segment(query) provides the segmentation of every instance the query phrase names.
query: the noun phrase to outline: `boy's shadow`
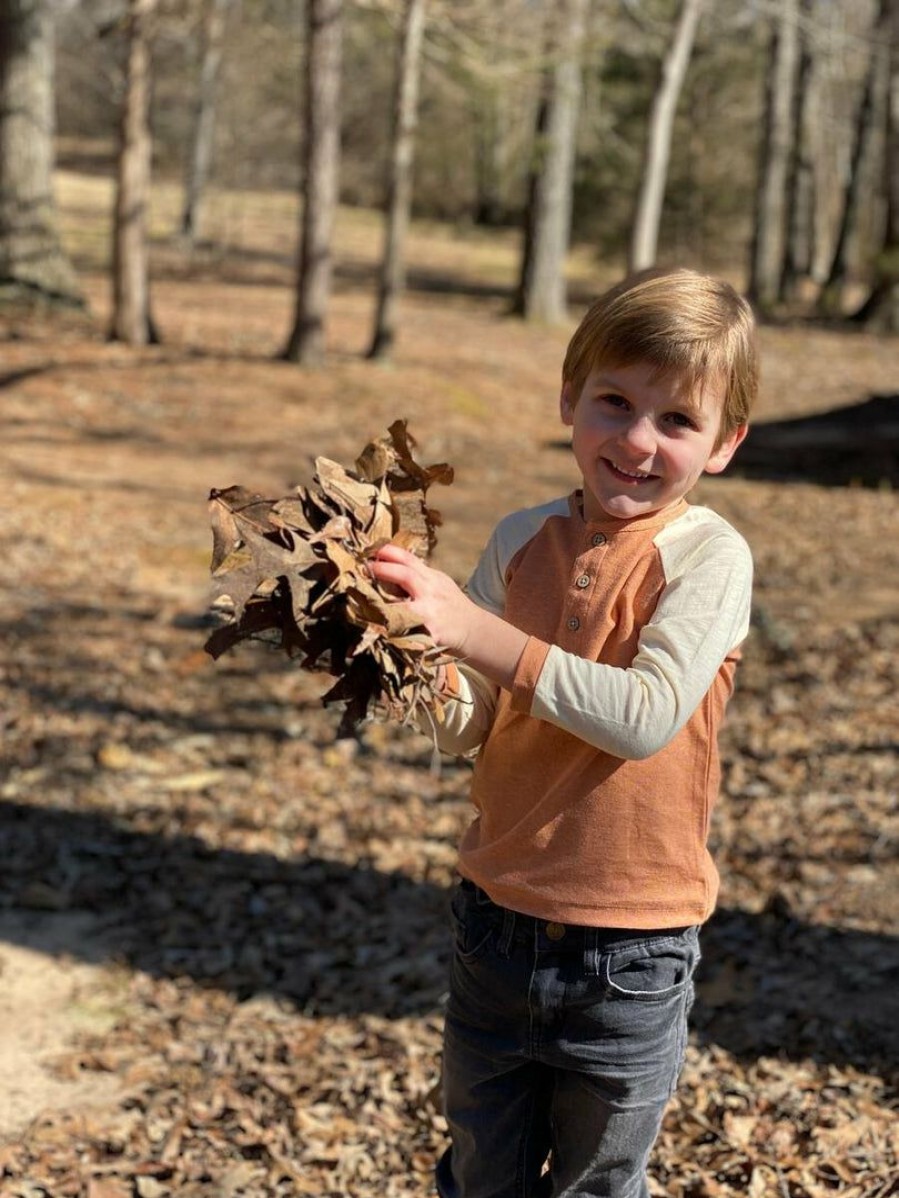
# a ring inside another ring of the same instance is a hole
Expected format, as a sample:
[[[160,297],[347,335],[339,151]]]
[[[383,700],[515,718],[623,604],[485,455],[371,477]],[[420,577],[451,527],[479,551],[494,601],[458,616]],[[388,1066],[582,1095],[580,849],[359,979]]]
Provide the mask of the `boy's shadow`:
[[[262,993],[281,996],[309,1015],[348,1016],[373,1013],[393,1018],[440,1011],[446,986],[449,947],[446,888],[360,863],[352,865],[310,856],[285,861],[267,854],[211,849],[195,838],[141,833],[116,825],[108,816],[0,803],[0,834],[6,847],[0,939],[96,962],[114,960],[157,977],[182,977],[247,998]],[[701,1042],[717,1044],[741,1058],[780,1053],[834,1064],[883,1065],[899,1048],[894,1002],[899,975],[899,941],[897,937],[804,924],[776,902],[763,914],[721,909],[706,928],[693,1023]]]
[[[899,936],[808,923],[793,916],[778,895],[762,913],[749,913],[739,909],[719,908],[705,927],[701,941],[703,960],[698,976],[697,997],[691,1021],[701,1042],[718,1044],[739,1058],[782,1055],[837,1065],[873,1066],[874,1070],[894,1069],[899,1058],[899,1022],[896,1017],[896,995],[899,984]]]
[[[20,940],[37,948],[59,944],[53,923],[72,917],[79,937],[66,946],[70,955],[98,963],[111,958],[156,977],[189,977],[200,985],[223,989],[243,999],[262,993],[284,996],[300,1008],[331,1016],[370,1012],[397,1017],[439,1005],[446,979],[445,891],[398,873],[312,856],[285,860],[269,854],[216,849],[189,835],[166,836],[118,827],[106,816],[5,802],[0,804],[0,834],[9,864],[0,883],[0,939]]]

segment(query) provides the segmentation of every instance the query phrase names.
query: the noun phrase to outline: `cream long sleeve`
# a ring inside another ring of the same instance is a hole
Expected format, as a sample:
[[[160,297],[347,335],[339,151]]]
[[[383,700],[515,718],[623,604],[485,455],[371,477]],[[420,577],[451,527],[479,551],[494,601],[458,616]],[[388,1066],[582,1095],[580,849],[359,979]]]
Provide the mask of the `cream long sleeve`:
[[[517,670],[512,708],[553,724],[606,753],[629,759],[645,759],[666,745],[684,725],[712,683],[724,659],[747,635],[752,581],[752,560],[744,540],[716,514],[700,507],[687,507],[677,519],[660,529],[652,539],[665,579],[652,615],[640,632],[635,656],[628,666],[603,664],[532,636]],[[510,564],[550,517],[569,510],[564,500],[508,517],[495,531],[467,588],[473,600],[500,616],[505,612],[505,576]],[[470,753],[478,748],[491,728],[499,688],[463,664],[459,671],[460,701],[451,705],[438,739],[447,752]]]

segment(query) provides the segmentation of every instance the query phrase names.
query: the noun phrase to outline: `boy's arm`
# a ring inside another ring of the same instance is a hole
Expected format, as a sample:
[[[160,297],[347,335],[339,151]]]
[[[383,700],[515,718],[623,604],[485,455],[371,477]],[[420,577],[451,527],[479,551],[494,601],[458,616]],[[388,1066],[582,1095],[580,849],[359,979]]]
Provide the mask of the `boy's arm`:
[[[400,585],[410,596],[409,602],[436,641],[494,683],[511,691],[513,708],[560,727],[597,748],[621,758],[645,759],[665,746],[686,723],[710,687],[725,657],[744,639],[748,631],[752,575],[751,557],[743,539],[734,534],[712,536],[673,562],[652,619],[644,626],[633,662],[626,669],[591,661],[526,635],[494,614],[475,605],[450,579],[390,545],[372,567],[378,578]]]
[[[666,559],[666,584],[651,620],[644,626],[633,662],[627,669],[590,661],[529,636],[494,613],[473,603],[452,580],[395,546],[385,546],[371,568],[379,579],[399,585],[409,596],[407,602],[437,642],[489,680],[511,691],[513,708],[560,727],[612,756],[634,759],[646,758],[664,747],[686,723],[710,687],[725,658],[748,633],[753,563],[747,545],[735,532],[707,536]]]
[[[665,746],[681,730],[707,693],[724,659],[748,634],[753,564],[746,544],[736,534],[713,536],[674,564],[652,618],[643,629],[632,664],[624,669],[586,660],[531,638],[521,656],[512,689],[512,708],[559,726],[607,753],[627,759],[647,758]]]
[[[484,676],[462,665],[450,665],[448,681],[455,696],[444,706],[443,719],[439,724],[420,720],[421,730],[433,736],[439,749],[449,754],[461,756],[475,753],[484,741],[492,726],[498,690],[497,686]]]

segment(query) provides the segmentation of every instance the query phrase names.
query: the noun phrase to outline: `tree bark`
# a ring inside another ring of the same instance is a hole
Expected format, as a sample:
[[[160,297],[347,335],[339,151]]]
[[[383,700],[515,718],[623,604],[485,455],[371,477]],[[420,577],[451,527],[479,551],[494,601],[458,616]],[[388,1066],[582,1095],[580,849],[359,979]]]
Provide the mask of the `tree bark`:
[[[47,0],[0,0],[0,289],[7,294],[34,294],[79,305],[83,302],[71,263],[63,249],[58,231],[58,215],[53,191],[54,149],[54,36],[52,12]]]
[[[186,173],[184,205],[181,222],[181,232],[191,246],[199,235],[200,207],[209,174],[213,151],[215,127],[217,87],[221,64],[228,11],[234,0],[208,0],[204,30],[204,41],[191,150]]]
[[[796,73],[793,112],[794,122],[787,179],[787,227],[783,269],[778,298],[784,302],[795,295],[802,281],[810,278],[813,270],[815,189],[813,155],[809,133],[812,116],[813,59],[810,38],[800,27],[798,65]],[[806,20],[811,14],[814,0],[801,0],[801,17]]]
[[[113,225],[113,308],[110,338],[134,345],[142,345],[159,340],[150,315],[147,232],[152,146],[149,123],[150,75],[149,25],[154,13],[156,0],[130,0],[128,12],[128,50],[117,171],[117,184]]]
[[[793,110],[795,91],[794,83],[798,59],[798,0],[782,0],[772,33],[767,73],[764,129],[761,148],[754,230],[751,251],[749,296],[762,312],[770,311],[778,301],[784,269],[787,221],[787,193],[791,142],[794,129]]]
[[[323,361],[325,346],[325,321],[331,281],[331,237],[338,199],[340,143],[340,85],[342,54],[342,0],[307,0],[307,14],[304,169],[297,293],[294,325],[283,357],[309,366]]]
[[[662,66],[661,79],[652,102],[644,163],[630,246],[629,267],[633,272],[654,266],[656,260],[659,232],[676,109],[693,46],[703,0],[683,0],[673,39]]]
[[[870,296],[854,318],[873,330],[894,334],[899,332],[899,0],[885,0],[885,27],[888,31],[887,50],[889,61],[886,81],[887,93],[884,106],[885,124],[884,185],[886,208],[883,243],[877,256],[875,282]]]
[[[405,284],[404,252],[411,207],[413,167],[417,120],[421,53],[425,21],[425,0],[406,0],[398,60],[392,146],[387,198],[385,240],[380,272],[378,298],[373,336],[369,358],[387,358],[393,346],[396,334],[396,301]]]
[[[562,322],[566,316],[565,261],[569,247],[574,160],[581,89],[581,55],[589,0],[559,0],[553,9],[549,54],[551,62],[544,75],[544,91],[538,112],[533,165],[530,175],[519,283],[513,311],[529,320],[551,324]]]
[[[879,84],[889,66],[885,60],[889,38],[889,16],[890,0],[881,0],[879,11],[872,30],[873,41],[852,134],[852,145],[848,172],[843,192],[839,224],[828,274],[818,298],[818,309],[823,315],[837,314],[841,311],[843,290],[848,276],[848,248],[851,236],[856,229],[861,199],[862,165],[874,133],[877,119],[876,100]]]

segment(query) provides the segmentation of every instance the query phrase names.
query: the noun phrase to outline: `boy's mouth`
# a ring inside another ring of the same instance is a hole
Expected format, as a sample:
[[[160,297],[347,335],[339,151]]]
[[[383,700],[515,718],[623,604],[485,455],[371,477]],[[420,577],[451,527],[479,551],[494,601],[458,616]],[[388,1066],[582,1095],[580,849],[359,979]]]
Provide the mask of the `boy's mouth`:
[[[642,471],[632,471],[621,468],[609,459],[602,459],[605,465],[614,478],[627,485],[636,485],[655,480],[660,476]]]

